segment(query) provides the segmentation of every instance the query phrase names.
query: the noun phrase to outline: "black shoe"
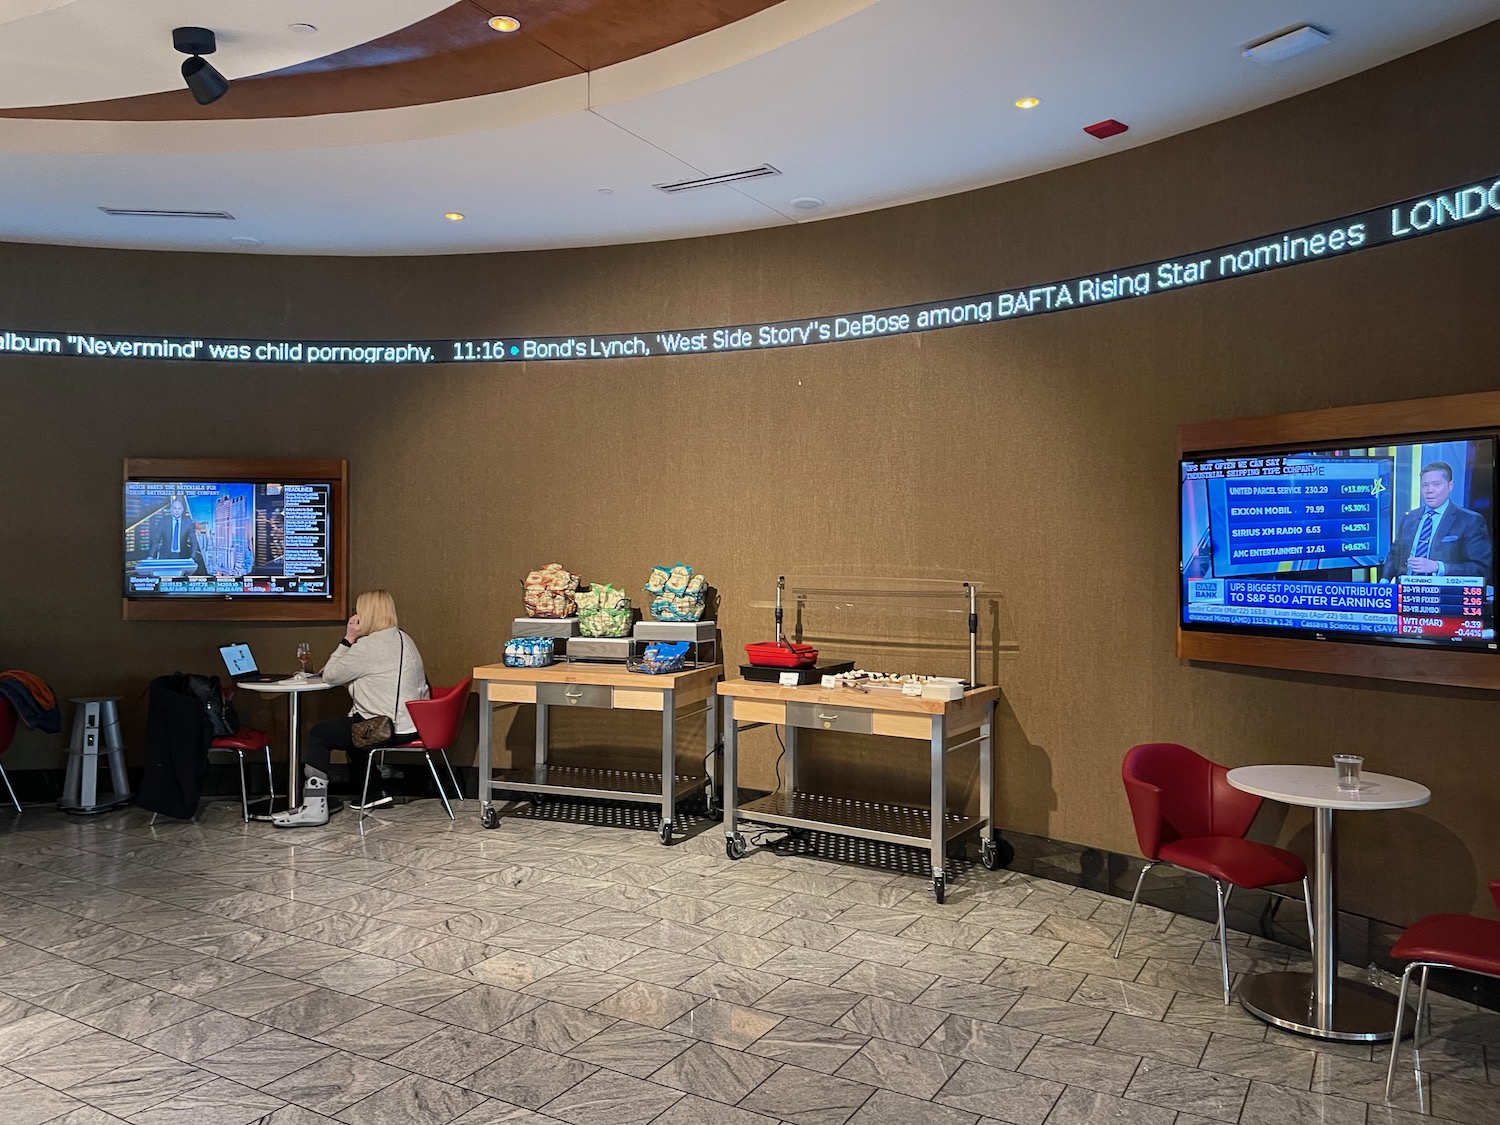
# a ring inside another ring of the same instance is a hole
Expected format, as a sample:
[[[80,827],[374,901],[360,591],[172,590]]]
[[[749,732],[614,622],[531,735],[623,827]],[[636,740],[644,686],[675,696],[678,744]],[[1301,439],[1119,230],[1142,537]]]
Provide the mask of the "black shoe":
[[[389,796],[372,797],[367,803],[362,804],[357,801],[353,801],[349,802],[348,807],[355,812],[371,810],[376,808],[394,804],[394,799]]]

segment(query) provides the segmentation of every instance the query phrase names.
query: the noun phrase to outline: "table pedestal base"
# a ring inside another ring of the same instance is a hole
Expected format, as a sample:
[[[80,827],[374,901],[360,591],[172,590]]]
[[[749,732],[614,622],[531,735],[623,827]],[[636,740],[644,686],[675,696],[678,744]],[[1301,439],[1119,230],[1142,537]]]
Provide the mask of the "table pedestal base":
[[[1340,978],[1336,978],[1331,1028],[1317,1025],[1313,998],[1314,974],[1306,972],[1275,972],[1244,977],[1239,988],[1239,1001],[1248,1012],[1277,1027],[1312,1037],[1331,1040],[1361,1042],[1389,1041],[1392,1036],[1397,1001],[1396,997],[1368,983]],[[1413,1025],[1413,1014],[1409,1006],[1403,1018],[1402,1033],[1408,1035]]]

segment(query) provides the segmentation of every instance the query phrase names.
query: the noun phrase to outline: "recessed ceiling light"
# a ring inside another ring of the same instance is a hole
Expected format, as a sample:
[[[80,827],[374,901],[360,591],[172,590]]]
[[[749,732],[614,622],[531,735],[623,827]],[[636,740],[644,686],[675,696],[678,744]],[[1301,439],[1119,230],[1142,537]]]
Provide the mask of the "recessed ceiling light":
[[[614,189],[607,187],[602,187],[596,190],[599,195],[609,196],[614,194]]]
[[[804,196],[790,199],[791,206],[797,210],[808,211],[814,210],[824,206],[825,202],[823,199],[811,196]]]
[[[1028,96],[1019,99],[1014,103],[1016,107],[1024,110],[1035,108],[1041,104],[1040,99]]]
[[[262,245],[262,239],[253,236],[243,235],[231,236],[230,241],[241,245],[249,246]]]
[[[488,24],[493,30],[503,33],[510,33],[519,30],[521,25],[520,20],[512,16],[497,15],[489,19]]]
[[[1328,34],[1310,25],[1302,25],[1252,45],[1243,51],[1243,57],[1263,65],[1273,65],[1307,51],[1327,44],[1331,38]]]
[[[448,220],[454,222],[463,220],[465,216],[461,213],[455,212],[446,212],[443,217]]]
[[[318,29],[316,25],[306,22],[293,22],[288,25],[289,29],[293,32],[301,34],[309,34],[317,32]]]

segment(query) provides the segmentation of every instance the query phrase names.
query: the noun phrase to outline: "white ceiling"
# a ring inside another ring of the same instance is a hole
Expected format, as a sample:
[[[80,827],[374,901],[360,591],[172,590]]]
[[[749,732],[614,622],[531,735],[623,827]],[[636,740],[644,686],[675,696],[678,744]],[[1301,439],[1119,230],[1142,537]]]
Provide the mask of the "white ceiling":
[[[1143,144],[1304,92],[1500,18],[1500,0],[1159,0],[1130,4],[1107,0],[786,0],[769,10],[687,43],[586,76],[441,105],[283,121],[116,123],[0,120],[0,240],[147,248],[315,254],[417,254],[550,248],[667,239],[803,222],[923,199],[1013,179]],[[100,20],[125,20],[121,10],[160,9],[160,52],[175,75],[169,29],[191,16],[213,27],[213,12],[231,5],[77,0],[21,22],[43,21],[88,3]],[[1330,45],[1268,69],[1241,58],[1244,45],[1305,21],[1332,33]],[[651,185],[764,163],[783,175],[671,196]],[[278,23],[308,18],[323,28],[344,4],[256,0]],[[228,211],[234,221],[106,217],[99,207]],[[1108,116],[1132,126],[1125,135],[1100,143],[1080,128]],[[425,9],[444,6],[363,0],[358,10]],[[12,8],[47,8],[49,0],[0,0],[0,21]],[[821,197],[827,205],[805,213],[790,205],[799,196]],[[20,97],[6,74],[0,95],[36,104],[43,96]],[[1027,94],[1043,99],[1040,108],[1021,112],[1011,103]],[[289,53],[309,37],[283,32]],[[0,60],[11,28],[0,23]]]

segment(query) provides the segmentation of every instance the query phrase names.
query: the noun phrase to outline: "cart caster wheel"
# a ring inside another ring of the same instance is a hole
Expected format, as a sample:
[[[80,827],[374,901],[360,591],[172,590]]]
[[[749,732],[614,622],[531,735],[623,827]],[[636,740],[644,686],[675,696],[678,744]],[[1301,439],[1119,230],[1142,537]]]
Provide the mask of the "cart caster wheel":
[[[671,846],[673,835],[673,825],[671,821],[663,821],[659,827],[658,834],[661,843],[665,846]]]
[[[933,882],[933,888],[935,899],[938,904],[943,904],[945,897],[945,881],[943,876],[935,876]]]
[[[726,856],[731,860],[737,860],[744,857],[747,849],[745,837],[740,833],[736,832],[731,834],[726,834],[725,843]]]
[[[999,849],[996,841],[992,838],[987,838],[982,841],[981,848],[981,862],[986,869],[993,871],[1001,868]]]
[[[480,821],[483,828],[488,829],[496,829],[499,825],[499,816],[497,811],[492,807],[486,807],[481,812]]]

